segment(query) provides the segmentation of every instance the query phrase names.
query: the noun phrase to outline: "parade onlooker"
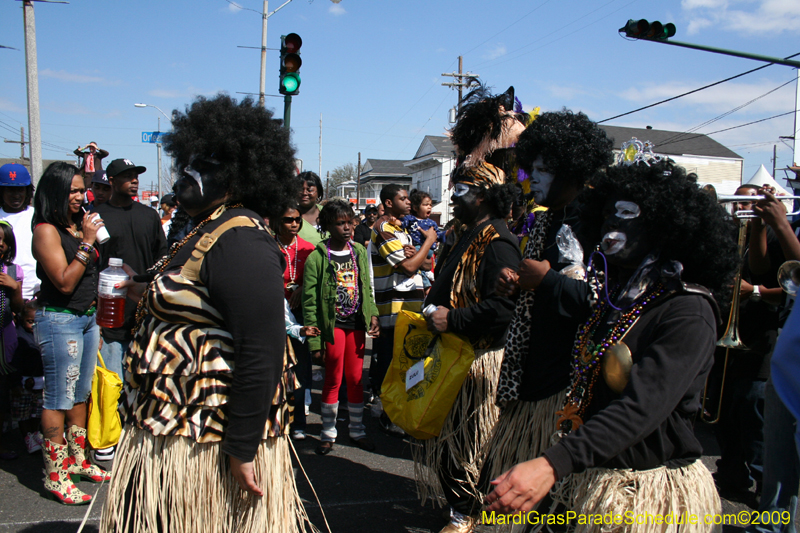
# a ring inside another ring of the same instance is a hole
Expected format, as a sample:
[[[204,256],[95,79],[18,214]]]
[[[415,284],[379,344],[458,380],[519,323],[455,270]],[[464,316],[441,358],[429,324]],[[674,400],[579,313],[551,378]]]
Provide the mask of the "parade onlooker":
[[[366,247],[371,239],[372,231],[372,227],[378,217],[378,209],[374,206],[370,206],[365,209],[363,222],[355,226],[353,233],[353,241],[358,243]]]
[[[16,334],[18,343],[14,353],[12,364],[18,377],[12,401],[12,420],[18,422],[28,453],[33,453],[42,449],[43,437],[39,430],[43,404],[44,373],[41,353],[33,335],[33,328],[35,321],[35,314],[37,307],[35,301],[29,300],[24,303],[24,308],[17,318]]]
[[[22,293],[24,299],[32,299],[39,286],[40,281],[36,273],[36,263],[31,250],[33,209],[31,202],[33,195],[33,187],[30,174],[25,166],[17,164],[7,164],[0,167],[0,192],[2,196],[2,209],[0,209],[0,219],[8,221],[14,229],[17,251],[15,263],[21,267],[24,275]]]
[[[86,459],[86,435],[87,405],[96,364],[100,330],[95,321],[99,255],[94,247],[97,232],[104,222],[93,213],[82,214],[85,190],[78,168],[68,163],[56,162],[48,166],[39,182],[34,198],[33,253],[38,262],[37,272],[41,280],[40,308],[36,312],[34,333],[42,355],[45,379],[42,425],[44,438],[43,453],[46,469],[45,488],[64,504],[83,504],[92,498],[75,487],[69,476],[79,476],[98,482],[109,479],[110,475]],[[64,434],[65,422],[67,427],[65,443]]]
[[[325,341],[325,382],[322,395],[322,421],[321,444],[316,451],[320,456],[330,453],[337,436],[336,424],[339,402],[338,397],[343,372],[347,383],[350,442],[362,449],[372,451],[376,446],[366,437],[363,415],[364,408],[362,379],[365,342],[365,332],[374,337],[380,334],[378,315],[370,285],[369,262],[366,250],[361,244],[351,242],[354,214],[349,203],[339,200],[331,200],[321,210],[319,226],[331,236],[327,240],[319,243],[307,261],[304,277],[303,311],[306,325],[319,327],[321,337],[309,339],[309,350],[319,353]]]
[[[16,368],[13,364],[13,358],[17,345],[17,337],[12,314],[20,312],[23,306],[22,291],[23,274],[22,270],[14,261],[16,253],[16,244],[12,227],[6,220],[0,220],[0,230],[2,230],[2,240],[0,240],[0,343],[1,352],[0,357],[0,410],[0,441],[2,441],[2,426],[9,413],[9,393],[14,394],[14,401],[10,404],[12,421],[17,421],[19,417],[14,415],[18,408],[18,395],[13,391],[17,388],[19,375]],[[11,459],[16,458],[16,453],[0,446],[0,458]]]
[[[143,296],[136,334],[128,352],[129,413],[103,515],[100,531],[145,531],[155,528],[170,532],[207,530],[222,533],[282,529],[292,533],[305,528],[307,519],[294,480],[288,434],[289,408],[287,400],[285,305],[281,278],[285,265],[279,247],[264,225],[261,213],[297,194],[290,136],[269,111],[248,98],[239,102],[224,94],[211,98],[200,97],[183,112],[173,111],[173,128],[164,143],[181,174],[174,188],[180,207],[194,219],[191,232],[149,271],[154,277]],[[139,285],[126,283],[134,294],[144,289]],[[181,366],[181,375],[171,371],[173,361]],[[201,501],[202,512],[174,512],[196,508]],[[174,401],[173,391],[181,391],[181,404]]]
[[[300,230],[299,236],[306,241],[314,245],[318,244],[322,240],[328,236],[320,232],[319,215],[322,206],[318,203],[324,198],[324,193],[320,177],[316,173],[309,171],[305,171],[298,175],[300,189],[298,200],[298,208],[305,222]]]
[[[172,221],[172,216],[177,207],[177,203],[175,200],[175,196],[172,192],[161,197],[160,206],[162,215],[161,218],[161,222],[165,235],[169,234]]]
[[[99,149],[96,142],[91,142],[83,147],[78,147],[73,153],[81,159],[80,164],[84,177],[87,181],[85,184],[88,188],[94,177],[95,173],[103,170],[102,163],[102,159],[108,156],[109,152],[105,150]]]
[[[436,241],[437,235],[434,229],[422,230],[425,240],[418,251],[407,258],[406,247],[414,246],[408,233],[402,226],[402,218],[410,213],[411,207],[407,192],[401,185],[390,184],[383,187],[379,196],[386,213],[375,222],[371,239],[371,249],[375,299],[380,319],[381,335],[373,345],[373,358],[369,375],[373,394],[378,396],[393,355],[394,329],[398,313],[403,310],[421,312],[424,297],[422,277],[418,270],[429,263],[427,257],[428,252]],[[384,430],[394,429],[386,413],[381,413],[381,423]]]
[[[420,250],[419,249],[425,240],[424,230],[432,228],[437,232],[437,239],[444,239],[444,232],[440,230],[437,223],[429,217],[433,207],[431,195],[426,192],[414,189],[409,194],[409,198],[411,205],[411,213],[407,215],[403,218],[403,227],[408,233],[416,250]],[[426,289],[430,287],[433,276],[430,268],[423,268],[421,270],[423,282],[423,287]],[[427,259],[431,259],[437,248],[438,243],[434,243],[429,251],[427,255]]]
[[[298,210],[296,200],[292,199],[287,203],[277,208],[275,213],[270,219],[270,224],[286,263],[283,277],[285,298],[289,307],[295,316],[303,323],[302,303],[304,271],[307,258],[314,250],[314,246],[298,236],[299,231],[305,223]],[[297,363],[295,374],[300,384],[294,394],[294,416],[291,426],[291,437],[296,440],[305,440],[306,416],[306,396],[310,394],[312,382],[312,364],[310,352],[306,344],[295,337],[290,336]]]
[[[93,198],[91,205],[95,208],[107,202],[110,198],[112,194],[112,190],[106,173],[104,170],[100,170],[95,172],[91,182],[91,189],[93,193]]]

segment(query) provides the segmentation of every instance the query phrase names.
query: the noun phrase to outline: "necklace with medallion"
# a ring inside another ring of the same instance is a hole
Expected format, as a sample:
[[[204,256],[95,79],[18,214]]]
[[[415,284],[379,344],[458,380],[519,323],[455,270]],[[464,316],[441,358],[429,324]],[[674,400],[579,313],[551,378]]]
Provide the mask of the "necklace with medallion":
[[[292,242],[288,246],[284,246],[280,239],[276,238],[282,253],[286,256],[288,275],[289,273],[289,281],[284,288],[291,293],[300,286],[296,283],[297,268],[299,251],[299,245],[297,237],[295,236]],[[294,246],[294,258],[292,259],[290,252],[293,244]]]

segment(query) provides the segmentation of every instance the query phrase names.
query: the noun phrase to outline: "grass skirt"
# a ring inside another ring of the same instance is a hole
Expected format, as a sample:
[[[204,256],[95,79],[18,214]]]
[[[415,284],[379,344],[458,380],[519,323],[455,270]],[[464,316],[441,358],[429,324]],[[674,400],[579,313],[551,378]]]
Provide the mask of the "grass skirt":
[[[444,451],[466,472],[466,479],[458,480],[464,489],[480,501],[484,498],[477,486],[484,457],[484,451],[498,419],[499,411],[495,401],[496,388],[503,357],[503,349],[495,350],[476,350],[476,357],[438,436],[430,439],[417,441],[412,450],[418,495],[423,505],[430,499],[435,505],[444,506],[446,502],[438,476]]]
[[[310,525],[295,484],[288,438],[284,436],[263,440],[254,459],[255,477],[264,492],[264,497],[254,496],[240,489],[230,471],[227,456],[221,450],[221,442],[201,444],[183,437],[155,436],[148,431],[127,425],[118,449],[108,496],[101,517],[100,532],[141,533],[156,532],[195,533],[293,533],[317,529]]]
[[[644,471],[593,468],[581,473],[571,475],[556,485],[552,494],[578,515],[610,515],[634,523],[611,524],[578,524],[574,520],[569,531],[584,533],[697,533],[721,532],[721,525],[711,525],[704,522],[705,517],[721,513],[721,504],[711,474],[701,461],[697,460],[692,464],[678,468],[661,467]],[[672,524],[658,524],[652,520],[657,516],[672,516]],[[695,515],[698,523],[693,526],[685,517]]]

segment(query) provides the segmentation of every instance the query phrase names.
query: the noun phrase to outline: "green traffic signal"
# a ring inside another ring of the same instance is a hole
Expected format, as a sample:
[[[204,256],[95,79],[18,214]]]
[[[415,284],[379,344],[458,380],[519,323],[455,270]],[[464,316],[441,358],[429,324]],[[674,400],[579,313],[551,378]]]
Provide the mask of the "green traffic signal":
[[[290,73],[283,76],[281,80],[281,94],[287,94],[291,93],[295,95],[300,85],[300,76],[294,73]]]
[[[280,94],[292,96],[298,94],[301,81],[299,70],[302,64],[299,51],[302,46],[302,40],[300,36],[294,33],[281,36],[280,63],[280,71],[279,90]]]
[[[620,33],[624,32],[626,37],[638,39],[663,41],[673,37],[676,33],[676,26],[672,23],[663,24],[657,21],[651,23],[644,19],[637,20],[629,19],[625,26],[619,29]]]

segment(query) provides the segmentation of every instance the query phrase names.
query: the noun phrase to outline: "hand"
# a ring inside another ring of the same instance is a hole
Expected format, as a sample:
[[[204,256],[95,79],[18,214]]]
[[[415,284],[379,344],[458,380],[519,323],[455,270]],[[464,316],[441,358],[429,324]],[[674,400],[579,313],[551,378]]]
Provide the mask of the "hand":
[[[442,333],[446,332],[448,328],[448,322],[447,318],[450,310],[446,307],[438,306],[436,310],[430,315],[426,319],[427,324],[430,331]]]
[[[786,207],[774,196],[773,192],[770,192],[771,187],[762,187],[758,192],[766,198],[764,200],[760,200],[754,203],[752,208],[754,213],[764,220],[765,223],[774,228],[782,223],[788,223]]]
[[[511,297],[519,291],[519,276],[516,271],[509,268],[503,268],[500,272],[496,285],[495,290],[497,294],[502,296]]]
[[[518,274],[519,278],[518,282],[521,290],[535,290],[539,285],[551,267],[549,261],[538,261],[526,259],[520,262]]]
[[[127,297],[137,302],[141,299],[148,284],[144,282],[134,282],[132,278],[138,274],[129,266],[123,263],[122,268],[128,275],[130,279],[115,284],[115,288],[128,288]]]
[[[749,299],[753,292],[753,285],[744,280],[741,280],[740,291],[740,296],[742,300]]]
[[[25,389],[29,390],[33,390],[35,384],[35,380],[31,377],[29,377],[25,380],[24,385]]]
[[[300,335],[307,337],[316,337],[320,335],[320,331],[317,327],[311,326],[305,326],[300,329]]]
[[[486,511],[496,511],[504,514],[525,513],[529,511],[545,497],[555,483],[556,479],[555,471],[548,460],[544,456],[517,465],[490,482],[494,487],[493,491],[486,496],[486,503],[490,504]]]
[[[380,337],[380,325],[379,320],[377,316],[372,316],[370,322],[370,326],[367,334],[372,337]]]
[[[83,236],[83,242],[93,246],[96,240],[96,235],[99,228],[104,226],[104,223],[99,214],[92,212],[86,212],[84,215],[82,224]]]
[[[0,273],[0,286],[9,288],[13,291],[17,290],[21,284],[6,273]]]
[[[253,462],[244,462],[234,457],[230,456],[230,467],[232,475],[237,481],[241,489],[257,496],[263,496],[263,492],[258,486],[255,478]]]
[[[417,251],[415,247],[410,245],[406,245],[403,247],[404,253],[404,255],[406,259],[413,257],[416,253]]]
[[[426,242],[431,242],[431,243],[435,242],[438,238],[438,236],[436,230],[432,227],[429,228],[425,230],[420,230],[423,235],[425,236]]]
[[[311,355],[312,361],[313,363],[318,365],[319,366],[324,366],[325,362],[325,359],[322,351],[321,350],[311,351]]]
[[[290,296],[288,301],[290,309],[294,310],[300,308],[302,304],[302,287],[299,287],[293,291]]]

